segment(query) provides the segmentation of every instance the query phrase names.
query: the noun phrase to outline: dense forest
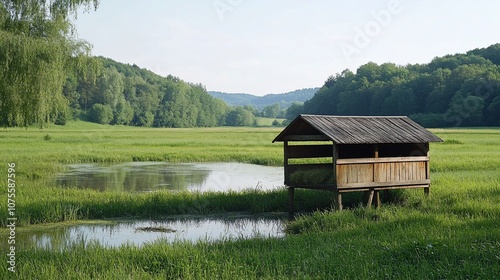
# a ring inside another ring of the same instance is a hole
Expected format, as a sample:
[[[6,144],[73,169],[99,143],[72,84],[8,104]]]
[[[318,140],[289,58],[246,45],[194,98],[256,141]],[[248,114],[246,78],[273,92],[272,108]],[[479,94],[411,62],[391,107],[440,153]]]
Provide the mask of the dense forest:
[[[257,124],[257,117],[274,118],[285,118],[287,109],[291,104],[295,106],[303,104],[299,100],[306,100],[304,96],[312,97],[316,89],[303,89],[284,94],[269,94],[262,97],[250,95],[246,102],[227,104],[224,99],[214,97],[211,93],[207,92],[203,85],[189,83],[173,76],[162,77],[146,69],[141,68],[136,65],[123,64],[108,58],[98,57],[99,72],[93,77],[72,74],[68,76],[63,88],[63,94],[69,102],[69,110],[60,112],[56,120],[56,124],[63,124],[69,119],[80,119],[103,124],[115,124],[154,127],[189,127],[232,126],[253,126]],[[275,121],[274,125],[282,125],[282,121]],[[245,95],[236,95],[237,98]]]
[[[486,48],[473,50],[463,54],[450,55],[436,58],[427,64],[421,64],[400,66],[390,63],[380,65],[373,63],[368,63],[358,68],[356,73],[346,70],[339,74],[329,77],[314,97],[302,105],[296,103],[287,110],[287,118],[292,119],[300,113],[344,115],[406,115],[426,127],[475,126],[500,126],[500,44],[496,44]]]
[[[123,64],[108,58],[97,57],[100,71],[93,77],[72,74],[68,76],[63,88],[63,94],[69,103],[69,110],[59,112],[55,124],[63,124],[69,119],[80,119],[103,124],[111,124],[153,127],[194,127],[231,126],[253,126],[257,124],[257,117],[278,118],[284,118],[288,107],[281,107],[279,102],[264,107],[260,110],[249,104],[241,106],[229,106],[223,100],[210,96],[202,84],[192,84],[173,76],[162,77],[146,69],[141,68],[136,65]],[[275,121],[275,125],[281,125],[282,122]]]
[[[148,70],[140,68],[136,65],[130,65],[116,62],[107,58],[99,57],[98,60],[101,65],[101,72],[93,79],[76,75],[69,75],[63,87],[63,93],[69,102],[70,110],[58,118],[56,123],[63,124],[67,118],[79,118],[103,124],[116,124],[155,127],[193,127],[200,126],[204,127],[226,125],[226,116],[230,110],[222,100],[216,99],[207,94],[206,89],[201,84],[190,84],[174,76],[162,77]]]

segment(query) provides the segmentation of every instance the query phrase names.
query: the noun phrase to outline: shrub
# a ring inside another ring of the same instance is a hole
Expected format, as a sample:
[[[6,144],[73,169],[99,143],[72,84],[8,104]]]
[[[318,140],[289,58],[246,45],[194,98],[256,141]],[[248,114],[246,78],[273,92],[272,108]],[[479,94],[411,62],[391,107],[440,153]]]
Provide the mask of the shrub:
[[[109,124],[113,119],[113,112],[112,108],[108,105],[102,105],[104,104],[95,103],[91,108],[89,112],[89,116],[92,121],[97,123],[104,124]]]

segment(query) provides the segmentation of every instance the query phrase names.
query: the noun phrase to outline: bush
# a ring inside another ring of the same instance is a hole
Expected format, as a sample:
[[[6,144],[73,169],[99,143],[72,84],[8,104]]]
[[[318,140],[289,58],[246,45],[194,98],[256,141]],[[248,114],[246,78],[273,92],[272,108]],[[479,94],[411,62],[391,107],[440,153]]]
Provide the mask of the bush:
[[[54,121],[54,124],[59,125],[65,125],[68,118],[68,116],[66,112],[59,112],[56,117]]]
[[[239,106],[229,112],[226,117],[226,125],[231,126],[255,126],[255,121],[256,121],[255,117],[252,112],[244,109],[243,107]]]
[[[89,111],[89,116],[91,120],[91,121],[102,124],[109,124],[113,119],[113,112],[112,108],[108,105],[105,105],[97,103],[93,105]]]

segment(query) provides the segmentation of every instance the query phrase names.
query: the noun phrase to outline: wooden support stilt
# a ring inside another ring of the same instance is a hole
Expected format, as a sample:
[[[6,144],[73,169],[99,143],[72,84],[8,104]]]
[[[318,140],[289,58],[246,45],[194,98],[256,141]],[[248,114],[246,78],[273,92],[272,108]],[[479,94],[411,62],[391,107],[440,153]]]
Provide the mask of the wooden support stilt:
[[[370,193],[370,191],[364,191],[363,194],[363,202],[366,201],[366,203],[369,199]]]
[[[375,192],[372,188],[371,190],[370,188],[369,195],[367,203],[367,208],[370,209],[372,205],[373,201],[374,193]]]
[[[381,205],[380,192],[381,191],[376,190],[375,193],[375,205],[377,209],[379,209]]]
[[[340,192],[336,191],[335,194],[336,192],[336,197],[337,209],[340,211],[342,211],[343,207],[342,202],[342,194]]]
[[[288,189],[289,201],[289,214],[292,215],[294,214],[294,189],[293,187],[289,187]]]
[[[424,193],[427,198],[430,194],[430,185],[426,187],[424,187]]]
[[[425,146],[426,151],[427,151],[426,155],[429,160],[425,162],[426,170],[426,177],[424,177],[428,180],[430,180],[430,160],[429,147],[429,143],[426,143]],[[427,198],[430,194],[430,183],[425,187],[424,188],[424,193]]]

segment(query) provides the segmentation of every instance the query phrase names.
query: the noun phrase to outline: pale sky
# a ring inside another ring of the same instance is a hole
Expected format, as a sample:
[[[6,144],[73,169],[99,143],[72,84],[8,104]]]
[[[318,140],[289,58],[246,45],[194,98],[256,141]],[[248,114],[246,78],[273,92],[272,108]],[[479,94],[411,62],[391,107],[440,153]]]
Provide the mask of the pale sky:
[[[200,83],[206,86],[207,90],[260,95],[271,93],[282,93],[303,88],[320,87],[328,77],[347,69],[354,71],[361,65],[371,61],[378,63],[391,62],[401,65],[430,62],[434,57],[464,52],[477,48],[483,48],[500,42],[500,1],[490,0],[454,0],[378,0],[368,1],[328,0],[163,0],[101,0],[98,10],[79,14],[76,24],[79,36],[93,44],[93,55],[101,55],[124,63],[135,64],[164,76],[171,74],[191,83]]]

